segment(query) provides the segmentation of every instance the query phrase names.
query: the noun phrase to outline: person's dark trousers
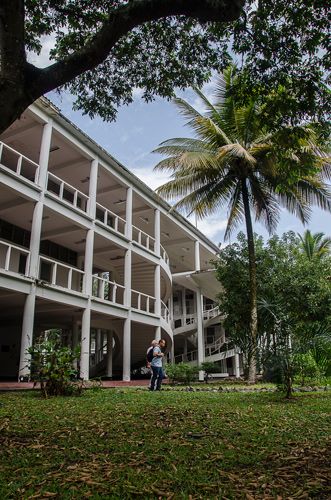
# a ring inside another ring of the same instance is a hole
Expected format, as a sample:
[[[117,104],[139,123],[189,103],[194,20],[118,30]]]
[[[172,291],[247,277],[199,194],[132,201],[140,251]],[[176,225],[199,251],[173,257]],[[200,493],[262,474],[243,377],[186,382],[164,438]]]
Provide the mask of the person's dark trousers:
[[[162,382],[163,376],[163,371],[162,367],[152,366],[152,371],[151,386],[151,390],[160,390]]]

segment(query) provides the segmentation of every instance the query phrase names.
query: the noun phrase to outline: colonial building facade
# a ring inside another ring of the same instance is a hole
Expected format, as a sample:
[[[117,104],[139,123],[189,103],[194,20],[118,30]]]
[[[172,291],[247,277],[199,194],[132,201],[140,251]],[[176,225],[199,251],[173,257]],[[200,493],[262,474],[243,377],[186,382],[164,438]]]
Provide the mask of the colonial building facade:
[[[220,372],[239,376],[239,357],[236,351],[227,348],[225,336],[214,301],[219,287],[211,270],[211,261],[217,254],[218,248],[135,176],[70,122],[47,99],[41,99],[29,108],[0,138],[0,378],[29,378],[28,348],[35,339],[51,329],[59,329],[66,344],[81,346],[80,375],[85,379],[95,376],[117,377],[127,380],[144,365],[146,348],[153,338],[166,338],[171,361],[201,362],[206,359],[220,362]]]

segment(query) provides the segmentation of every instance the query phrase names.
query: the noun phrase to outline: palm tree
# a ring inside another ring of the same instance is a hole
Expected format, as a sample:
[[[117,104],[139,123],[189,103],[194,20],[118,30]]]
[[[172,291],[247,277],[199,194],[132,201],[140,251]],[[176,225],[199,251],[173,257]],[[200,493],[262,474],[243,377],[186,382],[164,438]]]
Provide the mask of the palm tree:
[[[320,232],[313,234],[307,229],[302,236],[298,233],[301,243],[301,248],[303,252],[309,260],[313,260],[315,257],[320,258],[325,255],[330,254],[331,248],[331,237],[325,237],[324,233]]]
[[[174,206],[180,209],[185,209],[201,218],[216,212],[224,205],[228,205],[228,220],[225,239],[240,222],[245,221],[248,245],[250,282],[250,330],[252,350],[249,365],[249,382],[255,381],[256,373],[257,301],[255,250],[252,217],[253,212],[256,220],[263,221],[271,234],[276,229],[281,205],[300,217],[303,223],[308,222],[311,204],[317,204],[320,208],[331,210],[331,197],[323,178],[331,176],[331,168],[325,156],[318,147],[317,135],[312,127],[288,127],[274,131],[267,128],[263,121],[263,110],[257,99],[252,98],[246,106],[238,104],[232,90],[238,82],[234,67],[229,67],[216,83],[215,105],[200,91],[194,90],[207,110],[203,115],[183,99],[177,97],[174,101],[196,135],[196,138],[176,138],[165,141],[154,152],[168,156],[156,165],[155,169],[171,172],[171,179],[156,190],[167,199],[178,200]]]

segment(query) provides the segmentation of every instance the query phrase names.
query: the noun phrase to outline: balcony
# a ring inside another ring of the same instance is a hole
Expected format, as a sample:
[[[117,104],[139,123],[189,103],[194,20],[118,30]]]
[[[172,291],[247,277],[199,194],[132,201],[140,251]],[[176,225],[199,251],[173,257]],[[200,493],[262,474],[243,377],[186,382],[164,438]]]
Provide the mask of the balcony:
[[[132,289],[131,292],[131,307],[134,309],[145,312],[150,313],[155,313],[155,304],[156,300],[155,297],[143,293]]]
[[[11,272],[24,275],[28,275],[29,269],[30,252],[26,249],[6,242],[0,239],[0,269]]]
[[[114,213],[97,202],[96,207],[96,220],[101,222],[104,225],[111,228],[115,231],[120,233],[123,235],[125,234],[126,222],[125,220]]]
[[[116,304],[124,305],[124,297],[125,287],[114,282],[108,279],[95,275],[94,275],[92,279],[92,295],[102,300]]]
[[[155,252],[155,239],[151,236],[140,229],[133,225],[132,228],[132,240],[139,244],[141,246],[152,252]]]
[[[88,207],[89,197],[77,189],[56,176],[54,174],[48,173],[47,182],[47,191],[51,193],[56,195],[58,198],[66,203],[68,203],[77,209],[83,212],[87,213]]]
[[[47,282],[51,285],[72,291],[82,293],[85,273],[79,269],[43,256],[39,256],[39,269],[38,276],[39,280]]]
[[[25,179],[36,184],[37,184],[38,180],[39,165],[20,153],[4,143],[0,142],[0,164],[13,173],[16,177]]]

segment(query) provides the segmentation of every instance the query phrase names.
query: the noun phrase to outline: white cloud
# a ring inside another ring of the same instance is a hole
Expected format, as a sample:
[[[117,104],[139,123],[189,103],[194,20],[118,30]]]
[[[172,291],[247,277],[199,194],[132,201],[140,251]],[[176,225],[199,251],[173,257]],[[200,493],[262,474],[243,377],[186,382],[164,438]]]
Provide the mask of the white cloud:
[[[197,224],[197,228],[210,239],[216,243],[219,243],[223,238],[223,234],[227,224],[227,219],[223,219],[221,214],[209,217],[202,220],[198,220]],[[195,225],[195,222],[191,221],[194,225]]]
[[[169,180],[169,174],[162,172],[154,172],[151,167],[144,167],[142,168],[131,168],[130,170],[139,178],[149,187],[154,190]]]

